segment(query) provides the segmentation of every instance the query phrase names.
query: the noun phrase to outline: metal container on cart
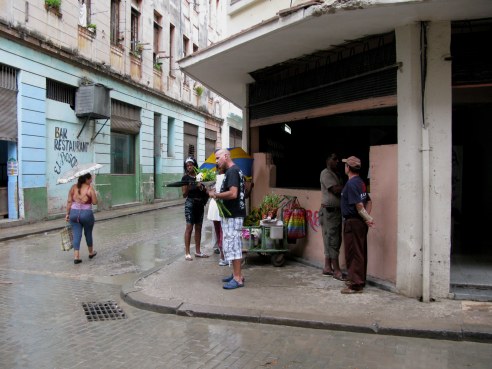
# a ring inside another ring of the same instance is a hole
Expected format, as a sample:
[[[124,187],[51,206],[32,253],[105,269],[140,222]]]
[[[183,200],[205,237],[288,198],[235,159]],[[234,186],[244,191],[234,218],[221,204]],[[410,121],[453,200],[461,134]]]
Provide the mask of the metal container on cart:
[[[270,258],[272,265],[279,267],[283,266],[285,262],[285,254],[288,250],[284,241],[285,239],[285,229],[282,220],[262,220],[259,227],[243,227],[243,253],[255,252],[265,256],[270,256]],[[260,237],[258,237],[258,233],[261,233]]]

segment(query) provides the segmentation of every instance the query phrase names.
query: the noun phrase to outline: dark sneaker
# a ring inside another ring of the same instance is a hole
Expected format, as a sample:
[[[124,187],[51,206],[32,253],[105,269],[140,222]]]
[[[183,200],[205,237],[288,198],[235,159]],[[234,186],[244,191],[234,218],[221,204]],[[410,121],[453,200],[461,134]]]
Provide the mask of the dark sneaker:
[[[239,283],[234,279],[232,279],[223,286],[224,289],[234,289],[239,288],[244,286],[244,283]]]

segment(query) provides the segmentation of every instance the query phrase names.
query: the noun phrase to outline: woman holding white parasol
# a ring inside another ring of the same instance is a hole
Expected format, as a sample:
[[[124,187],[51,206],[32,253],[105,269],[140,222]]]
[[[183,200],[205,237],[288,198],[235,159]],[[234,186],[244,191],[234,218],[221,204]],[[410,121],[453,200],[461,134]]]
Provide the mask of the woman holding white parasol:
[[[94,215],[92,209],[92,205],[96,205],[98,201],[96,192],[92,183],[92,175],[88,172],[79,176],[76,183],[71,187],[68,194],[67,203],[67,210],[65,220],[70,222],[73,232],[74,264],[78,264],[82,262],[80,258],[80,247],[82,236],[82,230],[84,233],[89,253],[89,259],[95,257],[97,253],[93,249],[93,242],[92,233],[95,221]]]

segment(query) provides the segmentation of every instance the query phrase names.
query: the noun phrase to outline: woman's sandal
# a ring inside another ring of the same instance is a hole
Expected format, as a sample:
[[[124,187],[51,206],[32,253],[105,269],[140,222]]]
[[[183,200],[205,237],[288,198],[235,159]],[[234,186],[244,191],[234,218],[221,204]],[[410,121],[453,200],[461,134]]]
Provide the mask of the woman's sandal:
[[[358,294],[363,292],[363,290],[361,289],[354,289],[350,287],[347,287],[341,290],[342,295],[343,294]]]
[[[90,259],[94,258],[97,254],[96,250],[94,253],[93,251],[93,253],[89,255],[89,259]]]
[[[202,253],[195,253],[195,257],[200,258],[208,258],[209,256],[209,255]]]
[[[185,260],[188,261],[192,261],[193,260],[190,254],[186,254],[185,256]]]

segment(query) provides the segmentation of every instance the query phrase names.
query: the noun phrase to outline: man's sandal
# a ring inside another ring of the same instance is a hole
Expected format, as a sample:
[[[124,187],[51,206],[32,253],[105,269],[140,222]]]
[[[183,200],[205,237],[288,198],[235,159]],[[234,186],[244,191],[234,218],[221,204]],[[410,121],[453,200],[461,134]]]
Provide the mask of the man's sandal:
[[[333,274],[333,278],[340,281],[347,281],[347,280],[343,275],[342,273],[338,274]]]
[[[210,256],[204,253],[195,253],[195,257],[200,258],[207,258]]]
[[[342,295],[343,294],[358,294],[363,292],[363,290],[361,289],[353,289],[349,287],[347,287],[341,290]]]
[[[193,260],[190,254],[186,254],[185,256],[185,260],[188,261],[192,261]]]

